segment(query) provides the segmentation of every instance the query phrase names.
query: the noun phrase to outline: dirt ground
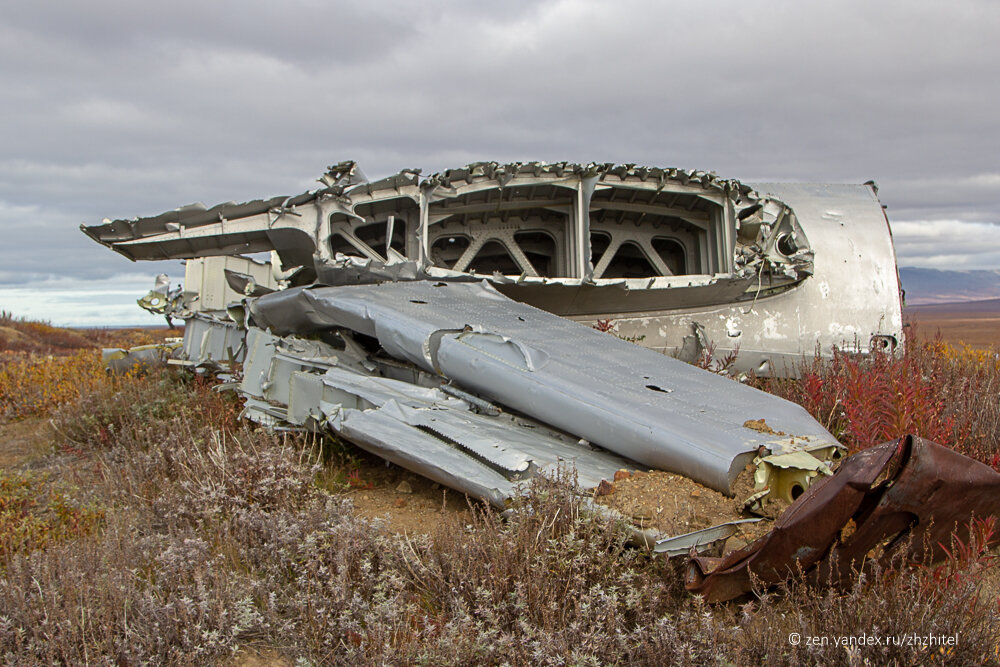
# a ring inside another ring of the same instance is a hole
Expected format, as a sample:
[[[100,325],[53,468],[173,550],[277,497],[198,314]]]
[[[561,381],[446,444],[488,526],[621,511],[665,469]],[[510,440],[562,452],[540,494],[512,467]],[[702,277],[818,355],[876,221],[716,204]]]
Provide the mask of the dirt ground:
[[[389,531],[397,533],[427,533],[442,522],[446,516],[467,515],[474,500],[467,500],[465,496],[397,466],[362,452],[359,457],[358,476],[360,483],[356,483],[345,494],[352,499],[356,514],[368,519],[383,518]]]
[[[752,491],[752,478],[748,475],[740,476],[744,484],[737,483],[737,497],[731,498],[682,476],[660,471],[620,471],[615,480],[604,487],[605,493],[594,498],[597,502],[617,511],[640,528],[652,528],[665,535],[676,535],[751,516],[742,511],[742,502]],[[479,502],[360,450],[353,450],[353,474],[347,489],[334,491],[350,497],[357,515],[369,519],[382,519],[386,530],[398,534],[429,533],[448,518],[469,516]],[[36,418],[0,425],[0,468],[40,469],[59,477],[75,479],[87,471],[87,462],[58,448],[59,436],[46,418]],[[736,545],[756,539],[770,528],[770,520],[754,524],[746,524],[731,542]]]
[[[470,501],[463,495],[358,450],[355,457],[358,463],[356,482],[342,492],[352,499],[356,514],[369,519],[383,518],[387,530],[396,533],[428,533],[446,517],[467,515],[470,511]],[[63,451],[57,446],[60,438],[47,418],[33,418],[15,422],[0,424],[0,469],[35,469],[86,487],[84,477],[91,471],[87,461],[69,451]]]
[[[652,528],[665,535],[679,535],[727,522],[754,517],[743,511],[742,504],[748,494],[738,494],[733,499],[683,476],[663,471],[636,471],[630,475],[624,470],[616,474],[617,479],[595,496],[595,501],[617,511],[639,528]],[[738,537],[730,541],[741,546],[755,539],[769,530],[772,522],[766,521],[741,525]]]

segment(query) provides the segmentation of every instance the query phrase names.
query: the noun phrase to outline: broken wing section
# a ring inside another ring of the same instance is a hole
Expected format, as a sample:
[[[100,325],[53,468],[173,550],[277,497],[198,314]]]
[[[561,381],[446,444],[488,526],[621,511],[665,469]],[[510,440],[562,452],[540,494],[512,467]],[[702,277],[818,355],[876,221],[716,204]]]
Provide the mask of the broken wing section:
[[[372,361],[346,329],[336,334],[343,346],[291,336],[278,337],[253,326],[247,330],[247,359],[239,387],[246,400],[244,416],[273,428],[326,429],[383,458],[447,486],[501,507],[515,492],[516,484],[542,473],[555,474],[560,465],[575,469],[580,485],[590,488],[613,476],[616,470],[635,467],[635,463],[580,441],[532,419],[483,408],[483,402],[459,397],[439,380],[418,370],[385,365],[389,360]],[[393,369],[409,376],[408,381],[380,375]]]
[[[248,301],[251,323],[279,335],[343,328],[374,340],[389,355],[531,417],[649,467],[677,472],[730,495],[733,481],[761,448],[777,453],[790,449],[794,437],[803,448],[838,448],[837,441],[797,405],[506,298],[487,284],[415,282],[289,290]],[[746,428],[745,421],[763,419],[784,433],[780,436]]]

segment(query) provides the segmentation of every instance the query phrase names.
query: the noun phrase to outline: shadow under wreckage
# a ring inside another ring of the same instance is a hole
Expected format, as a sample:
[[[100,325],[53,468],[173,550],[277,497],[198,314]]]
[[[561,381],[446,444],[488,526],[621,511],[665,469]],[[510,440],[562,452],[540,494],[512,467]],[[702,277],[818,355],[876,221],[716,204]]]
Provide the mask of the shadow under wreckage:
[[[902,339],[900,290],[889,226],[873,185],[747,185],[703,172],[611,165],[479,163],[424,178],[414,169],[370,183],[353,162],[331,166],[318,191],[239,204],[195,205],[144,219],[108,221],[83,232],[131,259],[187,259],[185,287],[172,290],[162,278],[139,305],[186,321],[184,340],[171,362],[234,375],[245,402],[244,416],[273,428],[329,432],[437,482],[502,508],[532,477],[572,466],[591,510],[621,516],[602,499],[620,478],[666,470],[729,497],[739,494],[732,517],[692,530],[665,532],[633,520],[634,540],[666,556],[690,556],[688,587],[718,601],[747,593],[752,573],[766,583],[777,583],[795,567],[816,567],[842,545],[839,530],[850,521],[858,526],[848,555],[856,556],[934,520],[949,531],[971,516],[1000,513],[1000,473],[930,443],[904,441],[857,474],[864,452],[844,460],[845,448],[801,407],[685,362],[733,354],[736,371],[785,374],[807,354],[897,348]],[[963,477],[978,480],[975,494],[873,517],[871,508],[891,496],[894,509]],[[779,518],[772,532],[739,542],[754,514]],[[143,350],[110,352],[122,366],[156,354]],[[790,517],[821,516],[819,532]],[[926,472],[926,459],[945,461],[938,473]],[[271,251],[267,264],[243,255]]]

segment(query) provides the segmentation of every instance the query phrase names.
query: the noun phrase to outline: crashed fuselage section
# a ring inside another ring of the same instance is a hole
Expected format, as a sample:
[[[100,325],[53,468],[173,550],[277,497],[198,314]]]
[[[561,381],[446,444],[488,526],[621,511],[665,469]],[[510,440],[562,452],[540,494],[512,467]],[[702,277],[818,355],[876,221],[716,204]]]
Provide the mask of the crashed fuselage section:
[[[150,218],[110,221],[83,231],[131,259],[185,259],[273,251],[275,275],[286,285],[341,285],[393,280],[491,281],[505,296],[584,323],[610,321],[616,333],[644,346],[691,360],[713,350],[720,358],[738,350],[735,367],[765,375],[787,373],[803,355],[830,354],[834,346],[861,351],[896,346],[903,338],[899,286],[888,224],[872,185],[748,185],[704,172],[603,164],[477,163],[424,178],[414,169],[369,183],[352,161],[333,166],[321,180],[326,187],[296,196],[206,207],[196,204]]]
[[[746,513],[772,517],[831,477],[845,449],[799,406],[683,362],[736,354],[735,368],[767,375],[790,372],[801,358],[838,347],[861,351],[896,347],[902,338],[899,287],[888,224],[872,185],[746,185],[703,172],[610,165],[480,163],[424,178],[415,169],[370,183],[350,161],[331,168],[316,192],[244,203],[186,207],[159,216],[83,228],[88,235],[132,259],[188,259],[186,287],[177,291],[161,281],[141,306],[187,320],[182,353],[170,362],[229,375],[245,401],[244,416],[269,427],[335,434],[387,460],[465,493],[503,507],[531,478],[572,467],[582,488],[597,495],[620,475],[647,470],[670,471],[740,501],[732,520],[680,535],[637,529],[637,535],[659,553],[679,555],[720,545],[747,520]],[[270,267],[241,255],[271,251]]]

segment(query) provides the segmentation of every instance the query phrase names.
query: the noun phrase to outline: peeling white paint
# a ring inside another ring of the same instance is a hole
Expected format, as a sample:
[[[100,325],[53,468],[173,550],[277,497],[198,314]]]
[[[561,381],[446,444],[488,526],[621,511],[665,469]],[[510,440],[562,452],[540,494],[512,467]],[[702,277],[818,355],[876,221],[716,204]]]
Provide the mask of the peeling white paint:
[[[849,339],[852,340],[860,335],[860,330],[855,326],[848,324],[843,324],[836,322],[831,322],[828,326],[828,333],[833,336],[839,336],[845,340]]]
[[[740,323],[738,319],[734,317],[732,317],[726,320],[726,325],[727,335],[730,337],[740,337],[742,334],[742,332],[739,328]]]
[[[767,340],[784,340],[788,338],[787,334],[780,333],[779,329],[781,326],[781,314],[767,312],[761,324],[761,337]]]

